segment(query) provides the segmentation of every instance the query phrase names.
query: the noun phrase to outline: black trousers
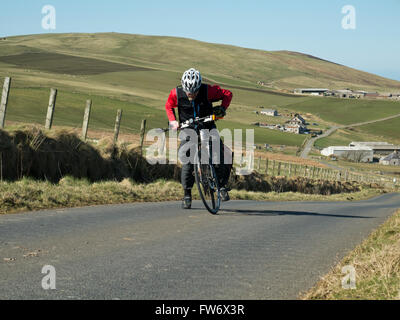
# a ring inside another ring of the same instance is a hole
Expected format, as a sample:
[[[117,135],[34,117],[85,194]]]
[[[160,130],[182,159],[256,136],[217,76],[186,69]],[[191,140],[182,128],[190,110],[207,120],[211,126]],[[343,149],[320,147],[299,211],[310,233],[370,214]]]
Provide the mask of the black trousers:
[[[219,154],[220,160],[219,164],[216,164],[215,167],[219,182],[220,188],[225,187],[228,183],[232,167],[232,163],[228,164],[224,163],[225,156],[224,155],[224,144],[220,138],[220,147]],[[193,161],[182,165],[181,179],[181,183],[184,189],[192,189],[195,181],[194,172],[194,168]],[[179,150],[186,144],[190,142],[186,140],[183,140],[180,145]],[[188,150],[185,155],[189,158],[194,158],[194,154],[192,156]]]

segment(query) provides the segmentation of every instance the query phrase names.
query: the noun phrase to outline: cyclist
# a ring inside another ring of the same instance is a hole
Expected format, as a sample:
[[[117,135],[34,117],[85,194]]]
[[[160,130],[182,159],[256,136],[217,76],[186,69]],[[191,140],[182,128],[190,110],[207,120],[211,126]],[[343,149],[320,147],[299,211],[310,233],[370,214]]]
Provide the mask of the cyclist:
[[[232,92],[228,90],[222,89],[218,86],[213,86],[202,83],[202,78],[199,71],[192,68],[184,72],[181,82],[181,85],[171,90],[169,97],[166,103],[166,111],[170,124],[171,130],[178,130],[179,124],[176,118],[174,108],[178,109],[179,120],[181,123],[196,117],[205,117],[214,114],[219,118],[224,117],[232,99]],[[222,201],[229,201],[230,199],[226,185],[229,179],[232,164],[224,164],[224,152],[231,155],[230,149],[224,147],[221,141],[220,160],[221,164],[216,166],[216,171],[219,178],[221,197]],[[191,191],[194,184],[193,163],[188,163],[182,165],[181,181],[184,191],[184,197],[182,201],[182,207],[185,209],[191,209],[192,197]],[[216,129],[215,122],[210,122],[205,124],[204,128],[209,130]],[[222,101],[220,106],[212,108],[212,102]],[[189,141],[188,137],[181,142],[180,148]]]

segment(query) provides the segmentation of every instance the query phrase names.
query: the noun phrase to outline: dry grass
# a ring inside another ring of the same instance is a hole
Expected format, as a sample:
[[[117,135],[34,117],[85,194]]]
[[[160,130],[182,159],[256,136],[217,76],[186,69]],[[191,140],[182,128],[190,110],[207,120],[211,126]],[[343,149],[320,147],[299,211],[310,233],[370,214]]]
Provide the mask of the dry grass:
[[[0,183],[0,213],[7,213],[45,209],[58,208],[77,207],[91,205],[111,204],[136,202],[174,200],[178,200],[181,195],[180,185],[176,182],[171,181],[169,182],[161,180],[150,184],[141,184],[125,179],[120,182],[114,181],[90,183],[88,180],[78,179],[69,176],[63,178],[56,184],[44,181],[37,181],[32,179],[26,178],[16,182],[4,182]]]
[[[295,177],[275,176],[271,176],[254,172],[250,175],[241,176],[235,175],[231,175],[229,182],[229,186],[234,189],[267,193],[268,192],[275,192],[279,193],[286,192],[297,192],[307,194],[329,195],[343,193],[352,193],[360,191],[367,186],[359,184],[355,182],[343,182],[339,181],[315,180],[299,176]],[[376,186],[378,190],[381,187]]]
[[[381,299],[385,300],[392,299],[400,300],[400,211],[399,211],[375,231],[366,240],[347,256],[336,266],[332,269],[330,273],[323,277],[317,285],[301,297],[303,299],[315,299],[344,300],[351,299],[370,300]],[[342,266],[352,265],[356,271],[356,289],[343,289],[341,283],[343,276],[341,272]]]
[[[379,195],[385,192],[377,189],[364,189],[358,192],[353,193],[349,194],[343,193],[331,195],[309,194],[304,194],[296,192],[286,192],[282,193],[274,192],[270,192],[266,193],[262,192],[257,192],[233,189],[230,193],[231,198],[235,200],[244,200],[267,201],[356,201],[365,200]]]
[[[128,145],[122,142],[115,145],[109,135],[99,140],[98,146],[82,140],[73,130],[62,129],[45,132],[36,126],[23,126],[11,132],[0,130],[0,151],[2,163],[1,179],[15,182],[23,177],[31,177],[37,179],[50,181],[56,183],[65,176],[70,175],[76,178],[86,178],[92,182],[108,180],[116,180],[120,181],[127,177],[142,182],[149,182],[160,178],[173,179],[176,167],[172,165],[150,165],[140,154],[135,143]]]
[[[130,179],[125,179],[120,182],[116,181],[111,181],[91,183],[85,179],[77,179],[67,175],[56,184],[46,181],[39,181],[29,178],[24,178],[16,182],[0,182],[0,214],[56,208],[78,207],[82,206],[139,202],[175,201],[182,199],[182,188],[179,182],[175,181],[160,180],[150,183],[137,183]],[[381,191],[374,189],[366,189],[362,191],[350,194],[339,194],[331,196],[317,195],[309,195],[291,192],[284,193],[270,192],[255,192],[243,190],[232,190],[230,194],[233,200],[283,201],[350,201],[363,199],[378,195]],[[192,190],[194,199],[200,200],[196,187]]]

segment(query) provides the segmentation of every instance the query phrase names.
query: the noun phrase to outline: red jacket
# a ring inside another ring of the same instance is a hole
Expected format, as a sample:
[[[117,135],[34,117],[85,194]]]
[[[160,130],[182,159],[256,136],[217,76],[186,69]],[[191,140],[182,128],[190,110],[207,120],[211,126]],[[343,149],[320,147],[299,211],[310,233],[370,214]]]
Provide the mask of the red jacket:
[[[214,86],[208,85],[208,99],[210,102],[214,102],[222,100],[221,106],[228,108],[231,102],[232,98],[232,92],[228,90],[222,89],[216,85]],[[177,97],[176,88],[171,91],[165,107],[169,121],[176,121],[176,118],[174,114],[173,109],[177,107]]]

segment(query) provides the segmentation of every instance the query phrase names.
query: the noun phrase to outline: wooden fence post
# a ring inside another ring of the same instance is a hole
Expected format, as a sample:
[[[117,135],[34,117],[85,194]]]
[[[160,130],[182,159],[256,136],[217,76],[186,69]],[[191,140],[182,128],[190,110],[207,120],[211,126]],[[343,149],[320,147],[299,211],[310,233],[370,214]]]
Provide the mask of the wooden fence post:
[[[288,176],[291,177],[292,169],[292,165],[293,164],[289,163],[289,169]]]
[[[0,129],[3,129],[5,124],[5,120],[6,112],[8,101],[10,87],[11,83],[11,79],[10,77],[6,77],[4,83],[1,100],[0,105]]]
[[[278,165],[278,171],[277,175],[280,176],[281,174],[281,162],[279,162]]]
[[[259,157],[258,162],[258,171],[260,171],[261,167],[261,157]]]
[[[297,169],[298,165],[294,165],[294,176],[297,176]]]
[[[90,116],[92,102],[91,100],[87,100],[86,103],[86,108],[85,108],[83,124],[82,131],[82,139],[85,141],[87,137],[88,127]]]
[[[142,120],[140,132],[140,145],[141,155],[143,155],[143,146],[145,133],[146,127],[146,120],[144,120],[146,119]]]
[[[276,175],[275,174],[275,170],[276,162],[274,159],[273,161],[272,176]]]
[[[50,95],[48,109],[46,119],[45,129],[50,130],[52,126],[53,119],[56,101],[57,93],[57,89],[52,88],[50,91]]]
[[[120,108],[117,112],[116,123],[115,121],[114,138],[114,144],[116,144],[117,143],[119,134],[121,121],[122,115],[122,111]]]
[[[267,157],[266,162],[266,169],[265,172],[267,176],[268,174],[268,170],[269,160]]]

